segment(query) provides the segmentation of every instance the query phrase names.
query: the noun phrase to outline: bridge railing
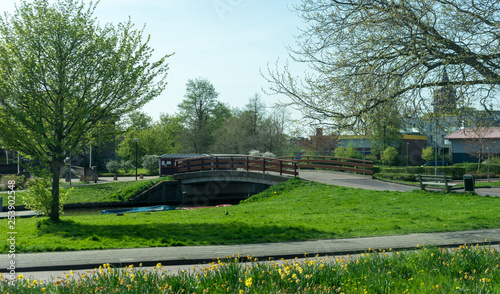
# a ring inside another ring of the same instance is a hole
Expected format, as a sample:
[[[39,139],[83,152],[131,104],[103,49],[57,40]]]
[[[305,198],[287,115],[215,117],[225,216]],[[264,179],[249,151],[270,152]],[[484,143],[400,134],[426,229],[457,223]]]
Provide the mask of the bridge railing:
[[[348,171],[356,173],[368,174],[373,175],[373,161],[364,160],[348,158],[333,157],[327,156],[316,156],[313,155],[309,156],[300,156],[299,160],[297,156],[283,157],[279,157],[282,159],[291,159],[298,162],[298,168],[324,169],[328,169],[340,171]]]
[[[227,155],[219,156],[210,156],[182,159],[178,159],[175,161],[177,173],[184,173],[198,171],[225,170],[242,170],[251,171],[276,172],[281,175],[286,174],[296,176],[298,176],[298,170],[297,161],[291,160],[250,156],[241,155],[231,156]]]

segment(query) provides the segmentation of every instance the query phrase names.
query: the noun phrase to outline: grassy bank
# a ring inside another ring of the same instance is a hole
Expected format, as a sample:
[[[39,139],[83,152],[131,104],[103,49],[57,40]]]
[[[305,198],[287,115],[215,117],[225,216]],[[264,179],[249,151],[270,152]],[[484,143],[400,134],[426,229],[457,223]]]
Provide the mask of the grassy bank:
[[[67,203],[78,203],[101,202],[108,202],[123,201],[128,199],[138,193],[152,186],[161,181],[173,179],[170,177],[165,177],[149,180],[145,180],[125,182],[119,182],[99,184],[80,185],[74,186],[74,190],[70,194]],[[22,198],[24,192],[19,191],[15,193],[16,197],[16,205],[23,205],[24,203]],[[7,205],[8,201],[7,194],[3,194],[4,198],[3,201],[3,205]],[[62,189],[68,189],[66,187]]]
[[[14,287],[8,287],[6,276],[0,283],[2,293],[123,293],[500,293],[500,258],[498,252],[488,247],[462,247],[455,250],[432,248],[425,248],[417,252],[399,252],[392,254],[370,252],[357,259],[353,258],[332,260],[315,258],[302,261],[257,263],[254,259],[251,263],[242,264],[236,257],[224,260],[190,271],[182,271],[174,275],[167,275],[159,263],[154,269],[149,271],[139,268],[114,269],[107,265],[76,277],[71,272],[52,281],[42,283],[24,276],[17,279]]]
[[[129,214],[121,216],[111,215],[85,216],[63,216],[61,222],[54,224],[45,219],[37,229],[38,219],[16,219],[17,238],[16,252],[29,252],[165,246],[253,243],[389,235],[425,232],[454,231],[500,227],[500,198],[475,196],[456,193],[450,194],[418,191],[410,192],[373,191],[332,186],[294,179],[273,187],[260,194],[256,195],[239,205],[230,207]],[[8,227],[7,220],[0,220],[0,232],[5,233]],[[7,253],[7,241],[0,245],[0,253]]]

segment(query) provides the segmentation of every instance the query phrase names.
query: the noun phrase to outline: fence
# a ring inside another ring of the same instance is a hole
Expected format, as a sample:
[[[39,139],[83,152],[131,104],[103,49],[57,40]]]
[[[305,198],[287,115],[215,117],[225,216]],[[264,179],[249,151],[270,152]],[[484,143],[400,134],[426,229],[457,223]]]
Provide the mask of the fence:
[[[284,159],[259,157],[241,155],[233,156],[223,155],[225,156],[210,156],[182,159],[178,159],[175,161],[177,173],[182,173],[198,171],[227,170],[237,170],[237,169],[249,171],[276,172],[281,175],[286,174],[296,176],[298,176],[297,161]]]
[[[325,156],[316,156],[313,155],[309,156],[300,156],[280,157],[280,159],[292,159],[298,162],[298,167],[308,169],[306,168],[317,169],[328,169],[340,171],[346,171],[365,174],[373,175],[373,161],[362,160],[358,159],[346,158],[333,157]]]

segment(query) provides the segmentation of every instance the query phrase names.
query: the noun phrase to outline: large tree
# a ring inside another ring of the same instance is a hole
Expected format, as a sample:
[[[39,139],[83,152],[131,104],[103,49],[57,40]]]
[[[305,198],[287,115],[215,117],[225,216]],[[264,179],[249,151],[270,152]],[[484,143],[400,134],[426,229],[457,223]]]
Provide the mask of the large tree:
[[[482,104],[486,108],[488,99],[495,96],[500,84],[500,24],[500,0],[462,1],[437,0],[304,0],[296,9],[307,25],[298,39],[297,47],[289,49],[294,60],[308,64],[313,71],[303,80],[295,78],[286,67],[283,72],[279,67],[269,70],[267,77],[274,92],[288,95],[295,105],[303,111],[305,116],[317,121],[326,121],[339,126],[354,125],[361,122],[364,116],[383,104],[393,102],[406,107],[400,111],[416,112],[430,107],[432,90],[440,86],[454,86],[457,90],[458,105]],[[447,79],[441,79],[445,68],[448,74]]]
[[[100,26],[94,16],[95,5],[87,6],[80,0],[36,0],[31,3],[22,1],[13,14],[5,14],[0,23],[0,135],[10,148],[32,156],[48,166],[52,175],[52,209],[49,217],[55,221],[59,219],[59,177],[66,157],[77,150],[83,139],[104,121],[117,120],[122,115],[140,107],[161,93],[164,88],[167,68],[166,56],[152,62],[152,49],[148,44],[149,38],[144,39],[142,30],[136,30],[130,20],[115,27],[111,25]]]
[[[225,119],[230,115],[230,111],[227,106],[217,100],[219,94],[208,80],[204,78],[198,78],[193,80],[191,79],[187,81],[185,99],[178,105],[182,122],[185,128],[181,135],[181,140],[185,150],[186,151],[198,153],[209,153],[213,143],[213,135],[218,128],[223,125]]]

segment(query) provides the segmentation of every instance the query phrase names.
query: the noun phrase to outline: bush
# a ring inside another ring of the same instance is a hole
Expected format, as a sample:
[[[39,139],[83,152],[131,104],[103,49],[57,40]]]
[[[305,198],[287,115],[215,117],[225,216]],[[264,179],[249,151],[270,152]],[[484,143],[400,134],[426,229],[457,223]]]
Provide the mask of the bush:
[[[380,174],[408,174],[412,175],[419,174],[424,174],[433,175],[435,172],[435,167],[430,166],[426,167],[418,167],[381,167]],[[462,179],[463,175],[467,173],[465,168],[461,166],[438,166],[438,173],[444,173],[449,176],[450,176],[454,179]],[[476,167],[477,169],[477,164]]]
[[[447,175],[452,177],[454,179],[463,179],[463,175],[467,173],[465,169],[463,167],[457,166],[438,166],[437,169],[438,173],[443,173]],[[435,172],[435,167],[424,167],[424,174],[428,174],[433,175]]]
[[[41,214],[47,216],[50,214],[52,205],[52,178],[50,174],[46,174],[41,177],[35,179],[32,184],[28,187],[29,191],[24,192],[22,197],[23,201],[27,208]],[[67,190],[60,188],[59,193],[59,213],[63,215],[63,206],[66,202],[70,193],[74,188]]]
[[[24,189],[26,184],[26,180],[24,176],[23,175],[19,176],[13,175],[5,175],[1,177],[0,182],[0,190],[7,190],[8,188],[8,182],[13,180],[15,183],[14,189]]]
[[[389,180],[408,181],[412,182],[416,181],[415,176],[415,174],[405,173],[388,173],[382,172],[384,173],[379,173],[373,176],[377,179]]]
[[[276,155],[270,152],[266,152],[262,154],[262,157],[271,158],[275,158],[276,156]]]
[[[261,152],[257,150],[252,150],[250,151],[249,152],[249,156],[257,157],[261,156]]]
[[[119,165],[120,169],[124,170],[127,173],[134,169],[135,167],[135,166],[132,162],[123,160],[122,159]]]
[[[120,165],[118,161],[114,160],[111,160],[106,163],[106,168],[108,171],[109,172],[114,174],[118,173],[119,169],[120,169]]]
[[[146,155],[142,157],[143,164],[143,168],[147,170],[149,174],[155,173],[155,171],[157,175],[159,172],[159,156],[157,155]]]
[[[396,148],[389,146],[382,152],[381,156],[381,160],[389,164],[390,165],[394,164],[397,157],[399,153],[398,152]]]

